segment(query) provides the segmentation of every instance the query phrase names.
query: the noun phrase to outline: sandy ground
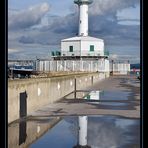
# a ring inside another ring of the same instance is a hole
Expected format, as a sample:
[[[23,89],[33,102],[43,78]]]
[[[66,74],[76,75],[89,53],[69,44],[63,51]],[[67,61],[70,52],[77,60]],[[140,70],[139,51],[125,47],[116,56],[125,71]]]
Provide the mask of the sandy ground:
[[[104,104],[104,105],[93,103],[92,102],[88,100],[71,98],[67,99],[66,98],[61,100],[60,101],[53,104],[50,104],[42,108],[35,112],[30,115],[31,118],[37,117],[50,116],[68,116],[89,115],[116,115],[125,117],[130,118],[140,118],[140,81],[134,76],[113,76],[111,77],[106,79],[86,89],[92,90],[96,90],[111,91],[115,96],[117,92],[121,92],[119,94],[119,98],[121,97],[124,99],[118,99],[114,100],[112,95],[107,98],[107,100],[102,100],[102,101],[110,103],[110,102],[114,102],[115,105]],[[123,94],[127,94],[124,97]],[[125,103],[124,105],[120,105],[123,103]]]

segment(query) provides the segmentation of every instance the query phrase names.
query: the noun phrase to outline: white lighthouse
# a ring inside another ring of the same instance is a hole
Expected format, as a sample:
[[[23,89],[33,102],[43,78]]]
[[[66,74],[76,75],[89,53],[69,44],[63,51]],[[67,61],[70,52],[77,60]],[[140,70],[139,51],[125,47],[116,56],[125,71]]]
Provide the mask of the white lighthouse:
[[[89,7],[93,2],[93,0],[74,0],[74,5],[75,3],[78,7],[79,11],[79,15],[78,28],[77,36],[75,36],[61,40],[61,52],[58,51],[59,55],[53,51],[52,54],[53,60],[57,61],[56,62],[55,67],[56,67],[56,71],[80,71],[103,72],[108,74],[106,76],[110,75],[109,74],[109,59],[108,61],[109,54],[105,50],[104,44],[104,40],[102,39],[90,36],[89,35],[88,15],[89,15],[88,11]]]
[[[74,0],[74,3],[78,5],[79,7],[79,12],[80,10],[79,15],[79,36],[88,36],[88,5],[92,3],[94,1],[90,0]]]
[[[88,33],[88,8],[91,3],[93,3],[93,1],[91,0],[74,0],[74,3],[78,5],[79,11],[79,27],[78,36],[72,37],[67,39],[63,39],[61,42],[61,56],[71,57],[72,56],[76,56],[82,58],[89,57],[93,57],[104,56],[104,41],[101,39],[89,36]]]

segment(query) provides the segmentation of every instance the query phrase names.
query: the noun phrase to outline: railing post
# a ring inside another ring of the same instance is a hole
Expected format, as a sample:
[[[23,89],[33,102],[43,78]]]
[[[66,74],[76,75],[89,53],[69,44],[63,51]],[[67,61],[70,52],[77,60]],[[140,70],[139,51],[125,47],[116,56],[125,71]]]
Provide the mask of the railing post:
[[[113,70],[113,64],[114,60],[112,60],[112,74],[113,76],[113,72],[114,68]]]
[[[76,76],[74,80],[75,81],[74,84],[74,99],[76,99]]]
[[[91,82],[93,86],[93,76],[91,76]]]

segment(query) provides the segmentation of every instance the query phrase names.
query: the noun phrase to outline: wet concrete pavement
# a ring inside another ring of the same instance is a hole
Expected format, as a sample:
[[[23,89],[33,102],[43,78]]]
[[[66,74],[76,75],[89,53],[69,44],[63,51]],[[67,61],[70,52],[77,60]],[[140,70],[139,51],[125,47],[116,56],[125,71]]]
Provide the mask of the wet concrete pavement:
[[[8,148],[38,148],[42,147],[47,148],[51,147],[54,148],[74,148],[78,143],[79,131],[81,127],[78,122],[80,117],[88,116],[87,125],[87,144],[93,148],[140,148],[140,83],[138,79],[134,76],[115,76],[106,79],[84,90],[77,90],[76,94],[77,98],[74,98],[74,92],[66,96],[61,100],[53,104],[48,105],[31,114],[27,119],[22,119],[13,123],[9,125],[8,130]]]
[[[31,114],[30,117],[31,118],[43,116],[47,117],[50,116],[69,116],[90,115],[117,115],[130,118],[140,118],[140,82],[136,77],[136,76],[131,75],[129,76],[113,76],[102,81],[84,90],[77,90],[79,94],[76,96],[80,96],[82,95],[83,97],[80,97],[74,98],[74,94],[70,94],[70,95],[53,104],[50,104],[46,106]],[[99,99],[97,100],[84,99],[85,95],[86,96],[90,93],[96,91],[103,91],[103,95],[99,96]]]

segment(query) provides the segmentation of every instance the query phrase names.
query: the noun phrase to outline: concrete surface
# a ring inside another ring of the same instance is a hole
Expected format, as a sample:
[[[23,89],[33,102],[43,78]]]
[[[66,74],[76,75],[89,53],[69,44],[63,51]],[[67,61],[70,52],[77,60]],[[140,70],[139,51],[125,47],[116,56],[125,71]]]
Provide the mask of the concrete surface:
[[[114,100],[111,95],[107,98],[106,102],[111,103],[109,102],[114,102],[114,104],[119,103],[125,103],[125,105],[124,106],[116,105],[117,106],[112,105],[108,105],[94,104],[89,101],[82,99],[78,99],[70,98],[66,99],[66,98],[56,103],[52,104],[50,104],[31,114],[32,118],[35,116],[55,116],[80,115],[101,115],[99,114],[106,115],[117,115],[132,118],[140,118],[140,81],[134,76],[113,76],[111,77],[106,79],[102,81],[97,83],[90,87],[84,90],[98,90],[111,91],[113,95],[117,95],[115,96],[120,98],[119,99],[117,98]],[[119,94],[117,93],[120,92]]]

